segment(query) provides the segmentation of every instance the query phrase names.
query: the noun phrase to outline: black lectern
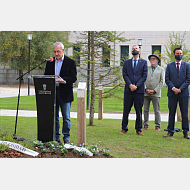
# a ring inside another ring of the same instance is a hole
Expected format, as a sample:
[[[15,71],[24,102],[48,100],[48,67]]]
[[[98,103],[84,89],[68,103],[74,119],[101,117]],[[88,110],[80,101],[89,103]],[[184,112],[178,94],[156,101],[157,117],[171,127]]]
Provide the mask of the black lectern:
[[[37,125],[38,123],[37,138],[38,140],[43,142],[54,141],[55,139],[55,92],[56,86],[55,82],[56,80],[56,76],[52,75],[34,75],[33,77],[34,81],[36,97],[37,113]]]

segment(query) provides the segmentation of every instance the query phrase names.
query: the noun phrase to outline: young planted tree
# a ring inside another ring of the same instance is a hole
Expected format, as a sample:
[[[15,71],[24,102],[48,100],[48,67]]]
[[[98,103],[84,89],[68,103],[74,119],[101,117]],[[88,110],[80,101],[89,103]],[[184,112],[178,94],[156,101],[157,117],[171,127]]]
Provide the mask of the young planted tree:
[[[165,50],[166,48],[165,55],[168,57],[163,57],[164,60],[166,64],[171,63],[169,62],[173,62],[175,61],[175,57],[173,55],[173,50],[177,47],[181,47],[183,51],[183,61],[188,62],[189,62],[190,58],[190,50],[186,48],[185,39],[186,41],[186,33],[185,31],[182,35],[181,32],[173,32],[169,34],[169,39],[166,45],[165,46]]]
[[[94,57],[94,53],[95,49],[94,48],[94,31],[92,31],[91,34],[91,63],[92,67],[91,72],[91,100],[90,109],[89,124],[90,126],[94,125],[94,111],[95,95],[95,70]]]
[[[114,58],[116,52],[113,45],[119,42],[125,42],[133,39],[126,39],[120,35],[123,33],[116,34],[118,33],[114,31],[84,31],[80,32],[78,36],[79,40],[72,45],[78,50],[74,52],[74,58],[76,61],[80,57],[81,62],[80,63],[80,67],[79,71],[83,77],[88,79],[90,83],[91,89],[91,99],[90,110],[89,125],[93,126],[94,122],[94,111],[95,93],[95,89],[101,82],[103,86],[110,86],[115,87],[108,91],[104,94],[104,98],[110,96],[115,88],[121,87],[123,82],[122,78],[120,66],[115,66],[116,62]],[[91,74],[91,78],[85,73],[90,70]],[[86,66],[90,63],[90,69]],[[114,66],[109,65],[112,62]],[[90,33],[90,38],[88,37]]]

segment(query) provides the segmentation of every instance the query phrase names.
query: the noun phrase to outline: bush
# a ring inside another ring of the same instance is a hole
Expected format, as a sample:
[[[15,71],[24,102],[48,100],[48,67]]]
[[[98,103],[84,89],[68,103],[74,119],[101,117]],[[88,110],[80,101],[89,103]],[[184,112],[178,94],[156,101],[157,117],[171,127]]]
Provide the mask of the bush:
[[[9,150],[9,146],[4,144],[0,144],[0,152],[7,152]]]
[[[13,139],[13,135],[7,134],[3,134],[0,136],[0,140],[5,141],[13,142],[15,143],[17,142]]]
[[[26,148],[31,149],[35,148],[34,147],[33,143],[31,141],[27,141],[25,140],[21,142],[22,141],[18,142],[14,139],[13,140],[13,135],[8,134],[7,132],[5,133],[1,133],[1,129],[0,131],[0,140],[3,141],[7,141],[20,144],[21,145]]]
[[[26,140],[22,142],[17,142],[24,147],[32,150],[34,147],[33,143],[30,141],[26,141]]]

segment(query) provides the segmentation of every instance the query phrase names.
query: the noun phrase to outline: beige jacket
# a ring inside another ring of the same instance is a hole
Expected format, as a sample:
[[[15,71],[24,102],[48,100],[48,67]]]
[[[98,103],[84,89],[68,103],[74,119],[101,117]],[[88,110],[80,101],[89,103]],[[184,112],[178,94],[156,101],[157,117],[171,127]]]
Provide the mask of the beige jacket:
[[[152,73],[152,67],[150,66],[148,67],[148,71],[147,78],[145,82],[145,89],[155,90],[156,92],[155,94],[151,95],[145,92],[144,96],[150,96],[161,97],[161,89],[163,86],[165,82],[165,72],[164,68],[158,65],[154,71],[154,73]]]

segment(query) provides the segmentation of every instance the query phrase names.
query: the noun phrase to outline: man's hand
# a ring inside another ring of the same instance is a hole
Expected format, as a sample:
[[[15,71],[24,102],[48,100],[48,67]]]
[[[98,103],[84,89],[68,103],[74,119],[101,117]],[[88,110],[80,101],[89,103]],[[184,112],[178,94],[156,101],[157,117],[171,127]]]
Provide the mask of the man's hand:
[[[63,82],[63,79],[61,78],[59,78],[55,81],[59,82]]]
[[[157,92],[154,91],[156,90],[151,90],[147,89],[145,91],[149,94],[151,95]]]
[[[132,84],[129,86],[132,92],[136,90],[137,88],[137,86],[136,86]]]
[[[176,95],[182,92],[181,91],[181,90],[177,88],[173,88],[173,90]]]

